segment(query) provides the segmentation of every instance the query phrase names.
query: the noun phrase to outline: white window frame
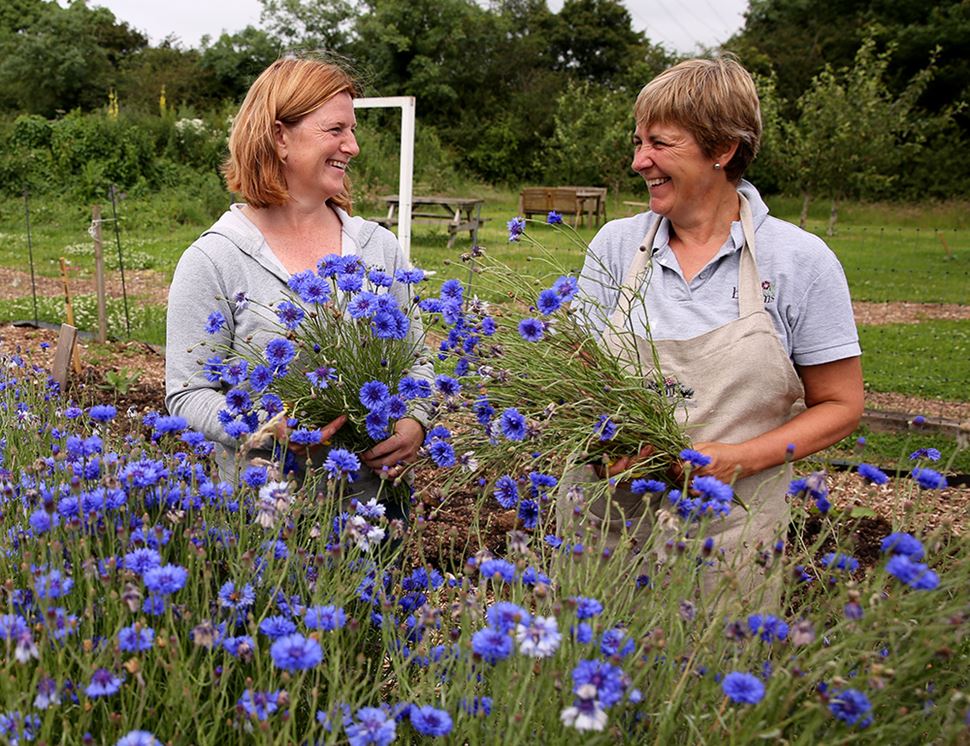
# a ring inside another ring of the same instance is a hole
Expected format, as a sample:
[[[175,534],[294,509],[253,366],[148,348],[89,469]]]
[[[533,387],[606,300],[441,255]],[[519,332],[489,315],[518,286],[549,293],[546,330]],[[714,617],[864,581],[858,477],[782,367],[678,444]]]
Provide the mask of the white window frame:
[[[397,212],[398,227],[397,234],[406,260],[410,263],[411,222],[412,210],[415,121],[416,101],[414,97],[399,96],[397,97],[375,97],[354,99],[354,108],[402,108],[401,129],[399,183],[398,193],[399,205]]]

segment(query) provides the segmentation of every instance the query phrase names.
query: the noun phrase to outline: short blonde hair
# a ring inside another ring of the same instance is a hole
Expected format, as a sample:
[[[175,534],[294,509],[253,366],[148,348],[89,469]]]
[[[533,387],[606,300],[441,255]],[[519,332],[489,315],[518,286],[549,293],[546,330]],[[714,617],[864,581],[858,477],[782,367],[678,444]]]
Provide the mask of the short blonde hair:
[[[640,91],[635,104],[634,113],[637,124],[662,123],[681,126],[692,134],[706,156],[712,157],[736,140],[740,145],[729,163],[723,165],[727,178],[738,181],[759,151],[762,128],[759,98],[751,75],[733,56],[726,55],[711,59],[693,59],[682,62],[666,70],[651,81]]]
[[[260,208],[282,205],[290,199],[282,164],[278,153],[275,135],[275,121],[292,126],[337,95],[345,92],[355,98],[359,93],[358,86],[349,72],[333,62],[316,59],[287,57],[276,61],[260,74],[249,90],[233,123],[228,143],[229,155],[222,168],[229,190],[240,193],[249,206]],[[352,205],[349,179],[345,174],[342,191],[329,201],[349,212]]]

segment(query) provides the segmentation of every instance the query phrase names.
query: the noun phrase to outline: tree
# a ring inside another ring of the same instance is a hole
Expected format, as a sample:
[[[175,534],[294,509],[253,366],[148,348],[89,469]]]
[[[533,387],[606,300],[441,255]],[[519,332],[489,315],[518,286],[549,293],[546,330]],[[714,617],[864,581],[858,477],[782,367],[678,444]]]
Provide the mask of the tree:
[[[53,3],[44,5],[36,19],[21,31],[0,40],[0,98],[18,110],[50,116],[58,110],[67,110],[77,107],[89,109],[102,104],[107,98],[109,89],[117,84],[120,67],[126,58],[147,45],[147,39],[124,23],[118,23],[111,12],[103,8],[89,9],[82,0],[77,0],[65,9]]]
[[[558,68],[570,72],[575,78],[606,84],[615,83],[622,79],[632,63],[639,58],[642,48],[649,45],[643,34],[634,30],[630,14],[618,0],[565,0],[552,35],[552,46],[557,58],[556,63]]]
[[[210,80],[209,97],[213,100],[241,100],[252,83],[261,72],[280,56],[280,41],[265,31],[247,25],[242,31],[232,34],[222,34],[213,44],[203,46],[199,67],[208,74]]]
[[[910,81],[901,95],[895,97],[887,87],[885,79],[892,51],[876,52],[874,39],[868,38],[859,48],[853,65],[836,73],[828,66],[814,79],[811,87],[798,101],[799,119],[788,126],[788,150],[795,166],[795,176],[803,196],[802,226],[806,219],[809,200],[816,195],[823,195],[832,199],[829,233],[834,231],[840,201],[848,197],[876,197],[885,195],[897,177],[895,166],[915,154],[922,145],[923,124],[916,115],[916,102],[934,73],[933,61]]]
[[[361,9],[355,0],[315,0],[311,3],[300,0],[261,0],[263,8],[260,20],[268,25],[270,34],[276,37],[287,47],[324,50],[340,53],[345,51],[354,34],[354,19]]]

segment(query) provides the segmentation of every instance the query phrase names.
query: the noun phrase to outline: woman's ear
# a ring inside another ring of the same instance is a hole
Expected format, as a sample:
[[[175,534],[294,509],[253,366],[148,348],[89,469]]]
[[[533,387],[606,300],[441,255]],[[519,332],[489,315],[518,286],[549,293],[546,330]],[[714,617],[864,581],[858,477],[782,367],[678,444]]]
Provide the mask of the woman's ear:
[[[715,162],[721,164],[722,167],[728,164],[734,156],[739,146],[739,140],[734,140],[727,144],[726,146],[719,149],[720,152],[716,153],[714,158]]]
[[[277,120],[274,123],[274,138],[276,145],[278,157],[285,162],[287,155],[287,150],[288,134],[285,126],[281,121]]]

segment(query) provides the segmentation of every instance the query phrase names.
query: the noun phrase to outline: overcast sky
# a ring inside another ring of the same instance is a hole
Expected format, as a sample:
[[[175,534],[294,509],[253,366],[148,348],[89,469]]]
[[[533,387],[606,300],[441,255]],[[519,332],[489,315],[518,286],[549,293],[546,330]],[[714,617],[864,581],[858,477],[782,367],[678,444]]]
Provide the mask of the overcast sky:
[[[248,25],[259,25],[261,8],[260,0],[90,0],[90,5],[106,6],[120,19],[147,34],[154,44],[172,33],[176,34],[187,47],[197,46],[202,36],[207,34],[215,38],[223,31],[236,32]],[[631,13],[635,28],[646,31],[651,40],[677,52],[685,53],[696,51],[700,45],[712,46],[724,41],[742,25],[747,0],[622,0]],[[562,6],[562,0],[548,0],[550,8],[556,11]]]

